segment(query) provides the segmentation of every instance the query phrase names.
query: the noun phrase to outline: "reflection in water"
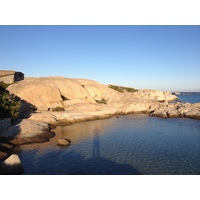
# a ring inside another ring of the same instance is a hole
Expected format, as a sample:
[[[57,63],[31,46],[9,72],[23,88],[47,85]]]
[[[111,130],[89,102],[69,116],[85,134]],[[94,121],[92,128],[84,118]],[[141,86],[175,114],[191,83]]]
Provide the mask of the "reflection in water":
[[[101,156],[99,155],[100,145],[100,141],[99,130],[97,129],[96,128],[94,132],[93,135],[94,133],[93,142],[93,158]]]

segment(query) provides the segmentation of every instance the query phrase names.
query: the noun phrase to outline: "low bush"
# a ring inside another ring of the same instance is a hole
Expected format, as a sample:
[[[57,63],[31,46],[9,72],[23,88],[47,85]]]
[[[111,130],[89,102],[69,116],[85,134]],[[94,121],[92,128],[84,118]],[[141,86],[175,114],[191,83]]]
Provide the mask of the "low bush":
[[[19,114],[19,110],[22,104],[20,98],[14,95],[10,95],[6,88],[9,85],[2,83],[0,83],[0,118],[9,118],[13,119],[17,118]]]
[[[109,85],[108,87],[122,93],[126,92],[124,91],[133,93],[137,91],[139,91],[135,89],[130,87],[126,87],[113,85]]]
[[[108,102],[103,98],[100,100],[95,100],[97,103],[102,104],[106,104]]]

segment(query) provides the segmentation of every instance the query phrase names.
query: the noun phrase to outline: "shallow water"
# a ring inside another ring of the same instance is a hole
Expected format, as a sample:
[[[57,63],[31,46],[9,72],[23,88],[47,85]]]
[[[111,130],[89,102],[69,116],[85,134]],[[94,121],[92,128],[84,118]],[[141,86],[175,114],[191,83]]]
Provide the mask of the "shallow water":
[[[200,121],[191,119],[162,119],[155,117],[151,117],[141,114],[139,115],[131,115],[115,117],[108,119],[78,123],[68,126],[57,127],[54,131],[56,132],[56,136],[46,143],[41,144],[23,145],[15,151],[20,157],[24,170],[24,174],[76,174],[137,174],[154,175],[158,174],[162,175],[167,174],[200,174]],[[64,137],[72,141],[71,146],[65,147],[57,146],[57,140]]]

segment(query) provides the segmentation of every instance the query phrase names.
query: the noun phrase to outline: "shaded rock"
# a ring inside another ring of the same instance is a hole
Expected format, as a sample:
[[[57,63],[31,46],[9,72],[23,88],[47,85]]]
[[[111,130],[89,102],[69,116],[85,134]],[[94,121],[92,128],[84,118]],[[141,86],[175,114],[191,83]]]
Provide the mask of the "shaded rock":
[[[1,143],[1,147],[7,149],[5,150],[9,150],[13,148],[14,148],[15,145],[11,143]],[[0,149],[1,149],[1,148],[0,147]]]
[[[21,137],[12,139],[9,141],[16,145],[30,144],[35,143],[42,143],[47,142],[51,139],[49,138],[53,138],[55,135],[55,133],[53,132],[44,132],[44,133],[37,135],[29,137],[23,137],[23,138]]]
[[[167,110],[167,112],[166,112],[168,117],[171,118],[175,118],[179,117],[179,115],[177,111],[176,110],[170,109],[171,110]]]
[[[69,146],[71,142],[69,139],[61,138],[63,139],[58,139],[57,144],[57,145],[62,146]]]
[[[1,151],[0,152],[0,160],[4,160],[8,157],[8,153]]]
[[[154,116],[163,118],[167,118],[168,117],[166,112],[162,109],[158,109],[151,111],[149,114],[150,116]]]
[[[49,138],[51,138],[55,136],[55,133],[51,132],[48,124],[44,122],[38,122],[28,119],[23,119],[15,124],[5,131],[0,134],[1,137],[9,139],[12,144],[22,144],[37,143],[35,142],[40,143],[44,142],[49,141]]]
[[[19,155],[13,154],[12,155],[5,160],[5,161],[0,164],[0,174],[7,175],[18,175],[23,173],[23,168],[21,164],[21,162],[18,156]]]

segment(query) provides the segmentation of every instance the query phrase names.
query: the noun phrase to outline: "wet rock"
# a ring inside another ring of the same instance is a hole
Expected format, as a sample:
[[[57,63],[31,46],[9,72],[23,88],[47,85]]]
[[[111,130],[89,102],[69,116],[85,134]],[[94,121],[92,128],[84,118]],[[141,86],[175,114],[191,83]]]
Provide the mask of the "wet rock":
[[[58,139],[57,144],[59,146],[69,146],[71,142],[69,139],[61,138],[63,139]]]
[[[21,162],[19,158],[16,154],[12,154],[12,155],[5,160],[5,161],[0,164],[0,174],[5,175],[18,175],[23,173],[23,168],[21,164]]]

